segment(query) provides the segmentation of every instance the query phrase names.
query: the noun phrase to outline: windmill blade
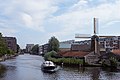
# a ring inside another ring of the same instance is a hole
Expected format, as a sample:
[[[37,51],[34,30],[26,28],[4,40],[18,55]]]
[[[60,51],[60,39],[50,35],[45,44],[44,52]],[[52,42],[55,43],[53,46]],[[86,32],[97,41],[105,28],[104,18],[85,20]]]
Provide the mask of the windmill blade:
[[[98,18],[94,18],[93,23],[94,21],[94,35],[98,34]]]
[[[75,38],[91,38],[91,35],[89,34],[75,34]]]
[[[117,36],[98,36],[101,38],[110,38],[115,37]]]

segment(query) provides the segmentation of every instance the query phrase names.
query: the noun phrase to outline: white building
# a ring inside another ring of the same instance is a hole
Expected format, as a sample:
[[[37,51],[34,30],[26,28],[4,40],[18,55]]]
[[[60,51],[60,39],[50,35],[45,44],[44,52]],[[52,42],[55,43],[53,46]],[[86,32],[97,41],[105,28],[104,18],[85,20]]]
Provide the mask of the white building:
[[[43,45],[42,45],[40,46],[39,47],[39,54],[43,54]]]
[[[64,41],[59,43],[59,47],[60,51],[70,51],[71,49],[71,44],[74,43],[74,40],[67,40],[69,41]]]
[[[27,44],[26,47],[26,51],[29,52],[31,51],[34,46],[34,44]]]

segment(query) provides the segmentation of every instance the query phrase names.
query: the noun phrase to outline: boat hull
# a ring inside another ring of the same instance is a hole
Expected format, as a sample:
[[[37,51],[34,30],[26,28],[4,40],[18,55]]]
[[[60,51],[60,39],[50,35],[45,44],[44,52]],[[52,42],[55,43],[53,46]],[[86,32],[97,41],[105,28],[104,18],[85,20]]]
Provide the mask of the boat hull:
[[[54,64],[54,63],[50,61],[46,61],[41,65],[41,69],[43,72],[47,72],[51,73],[55,72],[60,68]]]
[[[59,70],[59,66],[54,67],[56,68],[48,69],[50,68],[46,69],[45,67],[43,67],[40,69],[44,72],[50,73],[53,73]]]

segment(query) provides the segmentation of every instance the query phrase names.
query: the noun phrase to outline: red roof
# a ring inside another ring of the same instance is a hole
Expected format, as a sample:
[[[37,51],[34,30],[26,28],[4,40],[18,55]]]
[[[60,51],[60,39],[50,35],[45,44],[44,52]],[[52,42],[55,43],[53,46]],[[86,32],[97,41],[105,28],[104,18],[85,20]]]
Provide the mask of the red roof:
[[[67,51],[65,52],[60,52],[60,56],[61,55],[65,57],[83,57],[91,52],[87,52],[77,51]]]
[[[120,49],[118,49],[116,50],[111,51],[115,54],[120,55]]]

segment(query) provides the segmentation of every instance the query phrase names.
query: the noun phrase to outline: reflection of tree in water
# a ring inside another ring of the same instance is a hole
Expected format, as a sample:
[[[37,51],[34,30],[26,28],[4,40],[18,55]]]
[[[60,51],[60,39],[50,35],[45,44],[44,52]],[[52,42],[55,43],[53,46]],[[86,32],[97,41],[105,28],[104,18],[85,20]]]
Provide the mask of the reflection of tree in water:
[[[94,67],[93,67],[91,71],[91,80],[99,80],[100,74],[100,68]]]
[[[79,72],[84,73],[85,71],[85,67],[79,67],[78,70]]]
[[[0,66],[0,78],[4,77],[4,75],[6,71],[6,70],[5,66],[1,65]]]
[[[120,78],[119,74],[115,74],[119,71],[117,69],[113,67],[109,68],[108,67],[106,68],[102,68],[103,72],[104,70],[104,77],[105,75],[106,79],[111,80],[119,80]]]
[[[43,73],[44,79],[45,80],[58,80],[59,76],[58,76],[57,72],[55,73]]]

